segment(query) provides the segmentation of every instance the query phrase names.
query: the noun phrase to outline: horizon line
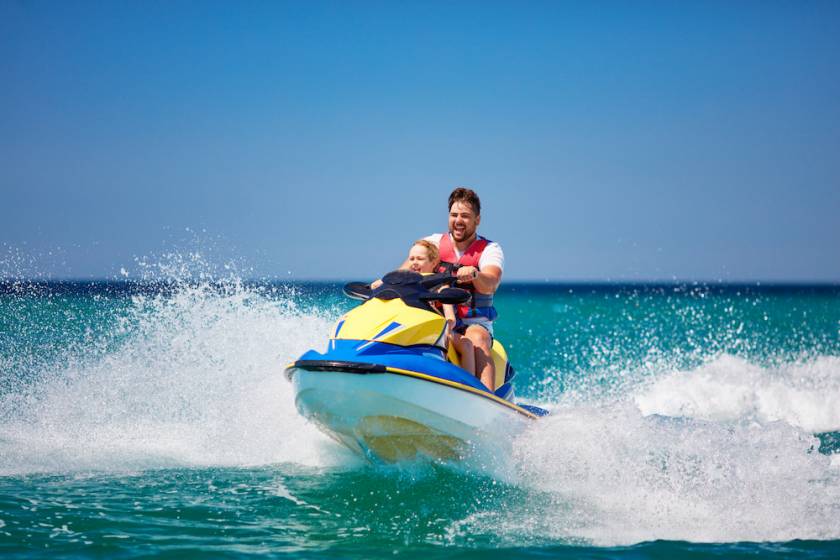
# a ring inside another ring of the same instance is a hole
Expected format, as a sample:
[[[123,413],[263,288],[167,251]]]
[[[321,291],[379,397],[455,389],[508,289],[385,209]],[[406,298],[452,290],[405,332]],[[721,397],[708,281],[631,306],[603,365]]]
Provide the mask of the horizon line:
[[[840,287],[840,279],[834,280],[815,279],[807,280],[785,279],[691,279],[679,278],[657,279],[631,279],[609,278],[593,279],[589,278],[567,279],[548,278],[542,279],[519,278],[503,281],[501,285],[579,285],[707,285],[752,286],[821,286]],[[146,279],[91,277],[0,277],[0,284],[26,283],[33,284],[149,284],[164,282],[169,283],[178,283],[178,280],[162,278],[150,280]],[[354,280],[346,277],[342,278],[315,277],[305,278],[261,277],[239,279],[244,283],[306,283],[339,284]],[[201,283],[217,284],[227,281],[223,278],[197,281]],[[184,283],[195,283],[192,279],[186,278]]]

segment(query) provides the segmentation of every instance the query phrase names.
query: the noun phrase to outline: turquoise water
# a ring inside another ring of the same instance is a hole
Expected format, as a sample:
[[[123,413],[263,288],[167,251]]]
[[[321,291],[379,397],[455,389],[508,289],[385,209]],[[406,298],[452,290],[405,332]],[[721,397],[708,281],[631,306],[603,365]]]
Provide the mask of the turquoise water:
[[[354,303],[341,297],[338,284],[246,284],[233,280],[212,283],[174,280],[149,284],[50,284],[25,282],[0,284],[0,556],[169,556],[414,557],[583,558],[840,557],[840,287],[767,286],[506,284],[498,297],[497,337],[504,342],[518,371],[517,394],[553,412],[515,442],[513,454],[497,472],[472,472],[458,465],[424,464],[380,467],[364,464],[299,418],[282,367],[309,348],[323,348],[333,320]]]

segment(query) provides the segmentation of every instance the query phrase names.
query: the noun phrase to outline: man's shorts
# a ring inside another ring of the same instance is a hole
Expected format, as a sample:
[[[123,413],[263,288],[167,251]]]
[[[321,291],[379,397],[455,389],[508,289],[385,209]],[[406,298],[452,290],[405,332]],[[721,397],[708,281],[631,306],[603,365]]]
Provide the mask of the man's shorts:
[[[458,318],[456,324],[455,331],[462,335],[470,325],[475,325],[481,326],[486,329],[490,335],[492,343],[494,333],[493,328],[493,322],[484,317],[473,317],[469,318]]]

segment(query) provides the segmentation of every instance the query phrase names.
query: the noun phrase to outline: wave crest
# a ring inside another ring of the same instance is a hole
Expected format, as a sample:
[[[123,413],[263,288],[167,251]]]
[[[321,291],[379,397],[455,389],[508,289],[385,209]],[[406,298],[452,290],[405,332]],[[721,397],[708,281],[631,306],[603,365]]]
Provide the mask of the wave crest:
[[[840,431],[840,357],[820,356],[805,362],[781,365],[772,368],[762,367],[732,355],[722,355],[692,371],[671,373],[656,380],[633,397],[635,402],[644,415],[656,414],[719,421],[732,421],[740,419],[750,419],[763,423],[778,421],[812,432]]]

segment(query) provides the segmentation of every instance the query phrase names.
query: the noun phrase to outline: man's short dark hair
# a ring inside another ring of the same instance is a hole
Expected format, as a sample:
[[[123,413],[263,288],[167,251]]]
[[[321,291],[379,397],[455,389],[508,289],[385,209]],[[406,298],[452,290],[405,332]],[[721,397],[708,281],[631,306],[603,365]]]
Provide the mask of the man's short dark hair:
[[[481,204],[478,195],[471,189],[463,187],[458,187],[453,190],[449,197],[448,204],[448,208],[450,211],[455,202],[466,202],[470,204],[475,212],[476,216],[480,216]]]

